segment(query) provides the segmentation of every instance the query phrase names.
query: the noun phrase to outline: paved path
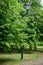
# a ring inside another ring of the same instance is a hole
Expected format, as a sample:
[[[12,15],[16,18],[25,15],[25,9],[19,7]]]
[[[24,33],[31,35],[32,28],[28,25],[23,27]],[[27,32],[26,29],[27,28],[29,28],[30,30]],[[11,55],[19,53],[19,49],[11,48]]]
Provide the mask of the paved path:
[[[25,62],[20,64],[21,65],[43,65],[43,57],[38,58],[37,60]]]

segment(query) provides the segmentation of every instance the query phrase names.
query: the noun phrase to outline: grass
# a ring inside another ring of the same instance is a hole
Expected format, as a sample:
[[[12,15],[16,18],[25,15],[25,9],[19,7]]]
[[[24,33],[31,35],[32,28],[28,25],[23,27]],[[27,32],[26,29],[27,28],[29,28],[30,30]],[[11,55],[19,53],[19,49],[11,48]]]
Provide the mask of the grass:
[[[20,59],[21,55],[19,54],[0,54],[0,65],[18,65],[22,63],[23,62],[27,62],[28,61],[37,59],[40,55],[41,57],[41,54],[43,54],[43,53],[31,53],[33,54],[24,54],[24,61],[21,61]]]

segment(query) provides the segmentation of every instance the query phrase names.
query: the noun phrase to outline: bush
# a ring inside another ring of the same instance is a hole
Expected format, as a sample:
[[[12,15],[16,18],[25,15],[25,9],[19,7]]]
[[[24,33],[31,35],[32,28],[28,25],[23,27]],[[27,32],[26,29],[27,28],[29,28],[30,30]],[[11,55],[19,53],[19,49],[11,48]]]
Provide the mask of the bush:
[[[43,42],[37,42],[38,47],[39,46],[43,46]]]

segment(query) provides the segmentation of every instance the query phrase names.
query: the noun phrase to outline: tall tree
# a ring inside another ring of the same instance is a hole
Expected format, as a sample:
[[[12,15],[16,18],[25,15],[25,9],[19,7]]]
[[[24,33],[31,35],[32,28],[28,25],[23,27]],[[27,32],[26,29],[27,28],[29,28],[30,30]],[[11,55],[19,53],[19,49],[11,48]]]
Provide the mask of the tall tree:
[[[18,0],[23,3],[29,2],[30,3],[30,7],[31,7],[29,11],[28,10],[28,15],[27,13],[24,17],[25,20],[23,21],[27,21],[27,27],[25,31],[27,33],[28,37],[27,36],[27,41],[30,45],[30,50],[32,50],[32,44],[30,43],[34,43],[34,48],[36,51],[36,45],[37,35],[38,25],[40,22],[41,21],[37,18],[41,16],[39,14],[38,16],[38,11],[39,13],[41,8],[40,1],[41,0],[34,0],[36,1],[32,0]]]

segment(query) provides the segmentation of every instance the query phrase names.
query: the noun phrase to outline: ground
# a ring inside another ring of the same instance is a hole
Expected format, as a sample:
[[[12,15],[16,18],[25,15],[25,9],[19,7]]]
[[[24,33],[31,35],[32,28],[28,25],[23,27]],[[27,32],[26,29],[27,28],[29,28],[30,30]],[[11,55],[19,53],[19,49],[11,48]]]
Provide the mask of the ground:
[[[38,52],[34,52],[30,54],[24,54],[24,60],[22,61],[20,60],[20,56],[22,55],[18,54],[0,54],[0,65],[43,65],[43,53]]]
[[[43,56],[37,59],[37,60],[25,62],[26,63],[22,63],[19,65],[43,65]]]

